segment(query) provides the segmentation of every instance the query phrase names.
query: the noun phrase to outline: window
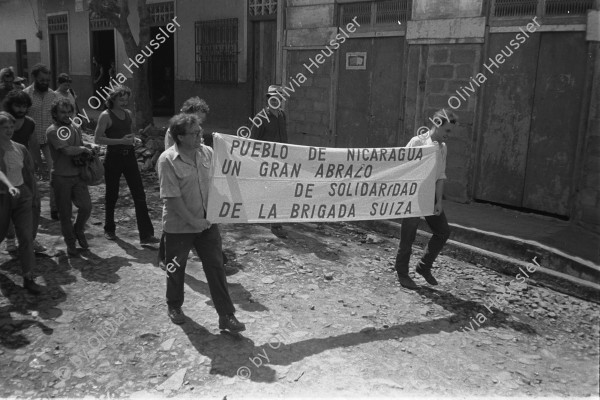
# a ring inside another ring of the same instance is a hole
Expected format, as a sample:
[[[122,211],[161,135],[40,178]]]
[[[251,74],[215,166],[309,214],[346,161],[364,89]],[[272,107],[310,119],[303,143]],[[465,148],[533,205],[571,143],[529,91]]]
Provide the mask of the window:
[[[90,29],[93,31],[102,30],[113,29],[112,25],[110,23],[107,19],[101,17],[95,13],[94,12],[90,12]]]
[[[277,0],[249,0],[249,15],[252,19],[252,17],[257,17],[275,15],[277,10]]]
[[[588,9],[594,9],[594,0],[572,0],[568,1],[562,0],[546,0],[545,9],[545,14],[548,16],[561,15],[559,16],[580,15],[586,15]]]
[[[62,14],[60,15],[56,15],[48,16],[48,30],[49,34],[58,33],[68,33],[68,14]]]
[[[174,6],[173,2],[163,2],[161,3],[148,4],[148,10],[151,16],[152,22],[152,26],[162,26],[166,25],[172,21],[175,16],[174,10]]]
[[[540,16],[566,17],[577,16],[584,16],[588,9],[594,9],[594,0],[494,0],[492,13],[493,17],[529,17],[537,15]]]
[[[237,83],[238,59],[238,19],[223,19],[221,20],[195,22],[196,82],[207,83]]]
[[[375,29],[383,26],[392,27],[396,29],[400,26],[398,23],[404,23],[409,19],[412,7],[411,0],[378,0],[380,1],[363,2],[343,4],[341,8],[341,27],[349,23],[355,18],[360,25],[360,29]]]

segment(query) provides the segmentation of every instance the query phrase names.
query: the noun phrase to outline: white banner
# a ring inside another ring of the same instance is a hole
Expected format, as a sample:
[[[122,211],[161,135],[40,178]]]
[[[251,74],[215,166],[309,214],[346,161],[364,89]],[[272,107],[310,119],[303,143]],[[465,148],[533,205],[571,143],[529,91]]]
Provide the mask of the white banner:
[[[353,149],[312,147],[259,141],[230,135],[214,134],[214,156],[211,168],[212,178],[208,201],[207,219],[213,223],[256,223],[320,221],[325,222],[360,220],[391,219],[432,215],[435,201],[436,160],[437,145],[411,148],[361,148]]]

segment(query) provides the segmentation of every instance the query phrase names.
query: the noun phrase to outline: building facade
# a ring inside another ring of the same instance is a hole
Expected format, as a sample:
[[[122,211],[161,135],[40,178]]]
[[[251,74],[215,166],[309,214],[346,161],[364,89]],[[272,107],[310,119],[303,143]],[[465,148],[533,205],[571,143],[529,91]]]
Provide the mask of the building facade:
[[[600,232],[600,158],[598,109],[599,49],[599,2],[595,0],[444,1],[440,0],[355,1],[337,0],[287,0],[282,84],[286,84],[301,71],[308,79],[289,97],[288,110],[291,138],[296,143],[341,147],[369,147],[402,146],[424,125],[431,126],[430,116],[441,107],[452,108],[460,116],[460,127],[448,143],[449,153],[445,194],[447,198],[462,202],[479,201],[538,212],[574,221]],[[328,51],[332,40],[354,20],[361,24],[330,57]],[[309,69],[318,54],[324,55],[324,61]]]
[[[12,66],[16,74],[19,76],[28,78],[30,67],[41,61],[40,46],[40,40],[43,36],[43,32],[39,26],[39,13],[36,0],[30,3],[19,0],[2,0],[0,3],[0,25],[4,33],[0,37],[0,68]]]

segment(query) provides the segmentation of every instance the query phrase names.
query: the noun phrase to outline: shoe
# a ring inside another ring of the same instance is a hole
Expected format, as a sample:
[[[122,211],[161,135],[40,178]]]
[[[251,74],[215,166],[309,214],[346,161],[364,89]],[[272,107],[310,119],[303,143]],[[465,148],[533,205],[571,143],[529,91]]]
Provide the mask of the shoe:
[[[36,240],[33,240],[33,245],[34,253],[44,253],[48,250]]]
[[[51,211],[51,219],[56,221],[60,220],[59,219],[58,211]]]
[[[117,237],[115,233],[113,232],[109,232],[105,231],[104,233],[104,237],[108,240],[114,241],[117,240]]]
[[[160,243],[160,239],[159,239],[154,236],[150,236],[143,239],[140,239],[140,244],[143,245],[149,245],[156,244]]]
[[[79,256],[79,251],[76,247],[74,243],[72,244],[68,244],[67,247],[67,252],[69,256],[75,257]]]
[[[16,243],[16,239],[14,238],[6,238],[6,251],[9,253],[15,253],[18,251],[18,247]]]
[[[418,285],[408,276],[399,276],[399,281],[402,287],[409,289],[414,290],[418,289]]]
[[[36,295],[41,293],[41,287],[35,283],[35,281],[31,278],[24,278],[24,288],[29,292]]]
[[[185,321],[185,316],[182,311],[180,307],[176,308],[168,307],[168,315],[172,322],[176,324],[183,324]]]
[[[287,232],[280,226],[276,227],[271,227],[271,232],[276,236],[282,239],[286,239],[288,236],[287,237]]]
[[[219,329],[223,330],[227,330],[232,333],[235,333],[243,331],[246,329],[245,324],[239,322],[233,314],[228,315],[219,317]]]
[[[75,231],[74,234],[81,248],[86,249],[90,248],[89,247],[89,245],[85,236],[85,233],[81,231],[79,232]]]
[[[429,268],[427,268],[420,263],[419,263],[416,268],[416,272],[422,276],[430,285],[438,285],[438,284],[437,280],[433,277]]]

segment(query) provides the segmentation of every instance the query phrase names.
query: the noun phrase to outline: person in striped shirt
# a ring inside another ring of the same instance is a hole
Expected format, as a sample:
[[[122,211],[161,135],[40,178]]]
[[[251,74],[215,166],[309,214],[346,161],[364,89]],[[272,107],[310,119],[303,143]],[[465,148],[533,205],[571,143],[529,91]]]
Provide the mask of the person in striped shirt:
[[[35,134],[38,140],[39,148],[32,148],[32,156],[41,170],[41,164],[40,150],[43,154],[47,168],[47,173],[43,174],[48,177],[53,165],[50,149],[47,142],[46,133],[47,128],[53,124],[51,109],[52,105],[59,97],[53,90],[49,90],[50,76],[50,70],[43,64],[37,64],[31,69],[31,74],[34,80],[33,84],[23,90],[26,93],[31,97],[32,105],[29,111],[29,115],[35,122]],[[53,192],[51,190],[50,195],[51,218],[55,220],[59,219]]]

